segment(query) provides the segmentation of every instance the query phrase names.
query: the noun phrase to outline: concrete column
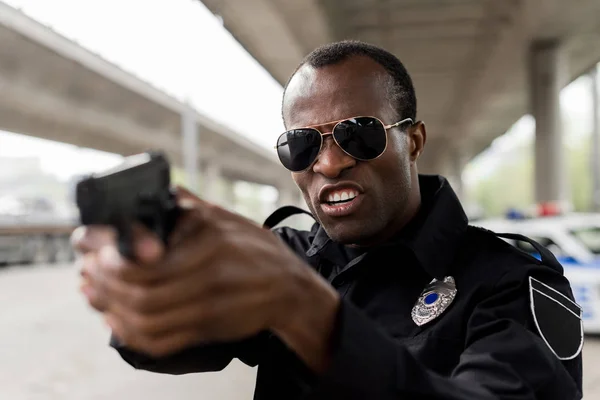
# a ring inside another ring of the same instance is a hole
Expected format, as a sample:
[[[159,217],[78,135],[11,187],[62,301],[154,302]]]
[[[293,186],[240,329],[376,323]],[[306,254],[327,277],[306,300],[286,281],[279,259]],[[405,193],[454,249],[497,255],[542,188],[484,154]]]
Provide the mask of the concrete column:
[[[560,44],[558,40],[541,40],[534,43],[530,50],[530,105],[532,114],[536,121],[535,158],[535,199],[537,203],[548,202],[557,202],[568,205],[567,182],[567,176],[564,147],[562,141],[562,123],[560,103],[560,91],[566,82],[564,61],[562,57]]]
[[[222,185],[222,198],[221,205],[225,208],[231,211],[236,211],[237,201],[235,190],[235,182],[229,179],[225,179],[221,181]]]
[[[220,204],[221,200],[220,186],[221,174],[220,166],[215,163],[210,163],[205,166],[203,176],[203,180],[202,197],[207,201]]]
[[[598,87],[598,67],[596,66],[590,71],[592,100],[592,113],[593,123],[591,156],[592,182],[592,207],[593,211],[598,212],[600,211],[600,114],[600,105]]]
[[[187,101],[183,108],[181,117],[182,143],[183,147],[182,151],[184,162],[184,167],[186,179],[186,186],[198,195],[200,187],[198,170],[199,168],[199,164],[198,149],[199,151],[198,129],[195,111]]]

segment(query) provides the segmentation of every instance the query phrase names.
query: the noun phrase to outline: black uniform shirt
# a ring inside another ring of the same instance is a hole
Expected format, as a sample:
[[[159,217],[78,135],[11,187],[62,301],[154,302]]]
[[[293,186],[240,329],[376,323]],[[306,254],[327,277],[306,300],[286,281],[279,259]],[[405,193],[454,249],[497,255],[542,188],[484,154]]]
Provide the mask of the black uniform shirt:
[[[563,276],[561,267],[547,251],[542,262],[520,251],[488,231],[469,226],[461,205],[445,179],[435,176],[421,176],[422,207],[418,215],[399,235],[383,245],[362,251],[339,245],[328,238],[324,230],[316,223],[311,232],[301,232],[285,227],[275,231],[294,251],[328,279],[341,295],[342,301],[335,325],[332,363],[324,375],[316,376],[275,336],[266,332],[236,343],[209,344],[190,349],[162,359],[153,359],[126,349],[113,339],[111,343],[126,361],[137,368],[172,374],[221,370],[235,357],[250,365],[258,365],[255,399],[265,400],[278,399],[527,399],[569,400],[582,398],[582,344],[581,309],[574,303],[569,283]],[[456,283],[456,297],[449,307],[435,319],[421,326],[412,321],[411,312],[427,284],[434,278],[442,280],[451,275]]]

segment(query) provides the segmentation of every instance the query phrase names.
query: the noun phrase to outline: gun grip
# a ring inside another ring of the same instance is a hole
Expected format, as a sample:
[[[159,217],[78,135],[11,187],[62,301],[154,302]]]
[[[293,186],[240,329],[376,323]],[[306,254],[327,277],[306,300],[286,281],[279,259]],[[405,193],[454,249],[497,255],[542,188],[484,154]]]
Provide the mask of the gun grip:
[[[135,255],[133,244],[133,238],[132,231],[130,225],[126,224],[119,224],[119,227],[117,228],[118,234],[118,249],[121,255],[131,261],[134,261]]]
[[[140,195],[138,201],[137,214],[136,219],[155,234],[162,242],[165,246],[168,245],[168,239],[178,216],[178,208],[175,203],[175,195],[171,193],[167,199],[162,199]]]

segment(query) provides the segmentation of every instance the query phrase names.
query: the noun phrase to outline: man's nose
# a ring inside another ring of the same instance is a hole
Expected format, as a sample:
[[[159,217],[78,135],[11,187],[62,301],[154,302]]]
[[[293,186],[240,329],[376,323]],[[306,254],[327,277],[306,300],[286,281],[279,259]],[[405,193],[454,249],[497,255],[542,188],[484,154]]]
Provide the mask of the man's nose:
[[[357,160],[347,154],[335,143],[331,137],[327,137],[323,145],[323,148],[313,166],[313,172],[321,174],[329,178],[336,178],[346,169],[351,168],[356,164]]]

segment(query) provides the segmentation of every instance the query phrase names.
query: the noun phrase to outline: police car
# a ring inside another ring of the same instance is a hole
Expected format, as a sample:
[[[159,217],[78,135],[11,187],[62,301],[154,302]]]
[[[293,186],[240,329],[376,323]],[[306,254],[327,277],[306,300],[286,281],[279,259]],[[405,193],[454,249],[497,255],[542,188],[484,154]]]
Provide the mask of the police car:
[[[510,212],[507,219],[483,220],[472,222],[474,226],[480,226],[498,233],[517,233],[529,237],[542,245],[552,252],[563,266],[565,275],[571,284],[576,302],[582,307],[584,331],[588,333],[596,334],[600,333],[600,214],[584,213],[570,213],[563,215],[554,211],[546,211],[535,217],[527,216],[514,212]],[[504,239],[515,246],[539,258],[539,256],[530,244]]]

